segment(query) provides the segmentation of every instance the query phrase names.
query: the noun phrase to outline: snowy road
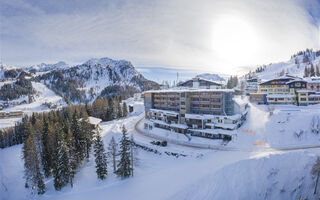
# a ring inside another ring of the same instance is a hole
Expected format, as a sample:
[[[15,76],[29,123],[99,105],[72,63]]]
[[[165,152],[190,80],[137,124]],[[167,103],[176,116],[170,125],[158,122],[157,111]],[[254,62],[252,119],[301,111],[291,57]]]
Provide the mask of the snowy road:
[[[180,145],[192,148],[201,149],[207,149],[223,151],[231,151],[252,152],[267,152],[288,151],[302,150],[309,149],[316,149],[320,148],[320,145],[296,145],[288,146],[268,147],[258,147],[251,149],[253,148],[242,148],[244,147],[239,148],[223,146],[216,146],[209,144],[202,144],[198,143],[186,142],[178,140],[168,138],[155,134],[149,132],[149,133],[145,132],[142,128],[141,130],[141,125],[140,125],[144,118],[143,116],[137,123],[136,123],[134,127],[137,133],[141,134],[150,138],[160,140],[164,140],[171,144]]]

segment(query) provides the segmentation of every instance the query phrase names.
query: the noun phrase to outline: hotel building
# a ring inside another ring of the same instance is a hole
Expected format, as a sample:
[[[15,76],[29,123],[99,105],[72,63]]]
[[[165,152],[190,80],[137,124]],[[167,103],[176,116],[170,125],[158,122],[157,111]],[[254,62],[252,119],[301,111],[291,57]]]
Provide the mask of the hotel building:
[[[234,100],[234,90],[226,89],[198,89],[194,87],[192,88],[148,91],[144,92],[145,118],[145,128],[150,128],[154,127],[161,128],[180,133],[189,133],[192,135],[217,139],[221,139],[211,130],[218,128],[232,130],[240,127],[245,120],[248,108],[246,102],[239,100]]]

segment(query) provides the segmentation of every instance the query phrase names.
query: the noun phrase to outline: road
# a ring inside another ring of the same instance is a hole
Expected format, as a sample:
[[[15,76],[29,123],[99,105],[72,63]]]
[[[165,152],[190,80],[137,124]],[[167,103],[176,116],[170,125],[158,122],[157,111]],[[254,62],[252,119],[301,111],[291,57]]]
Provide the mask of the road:
[[[136,132],[147,137],[149,137],[158,140],[165,140],[169,143],[173,144],[180,145],[192,148],[203,149],[209,149],[223,151],[232,151],[253,152],[267,152],[288,151],[292,151],[308,149],[316,149],[320,148],[320,145],[307,145],[293,146],[273,147],[261,147],[253,149],[247,148],[238,148],[223,146],[218,146],[207,144],[198,143],[194,143],[176,140],[164,137],[154,134],[148,133],[138,127],[141,122],[145,118],[143,117],[136,123],[134,129],[135,127]]]

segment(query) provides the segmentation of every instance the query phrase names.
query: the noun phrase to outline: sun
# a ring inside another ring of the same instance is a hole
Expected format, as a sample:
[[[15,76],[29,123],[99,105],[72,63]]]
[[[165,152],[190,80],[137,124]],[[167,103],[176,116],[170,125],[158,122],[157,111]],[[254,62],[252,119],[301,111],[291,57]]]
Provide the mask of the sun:
[[[244,19],[240,17],[232,16],[222,16],[214,21],[212,32],[212,45],[214,53],[222,59],[227,60],[233,64],[241,65],[245,65],[249,64],[253,57],[256,53],[259,47],[258,42],[258,35],[252,25]]]

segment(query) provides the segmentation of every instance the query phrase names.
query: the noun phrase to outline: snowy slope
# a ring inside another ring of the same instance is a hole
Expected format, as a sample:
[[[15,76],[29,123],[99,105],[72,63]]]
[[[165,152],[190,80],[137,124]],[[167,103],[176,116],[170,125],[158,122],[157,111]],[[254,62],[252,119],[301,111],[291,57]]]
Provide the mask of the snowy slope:
[[[318,199],[317,195],[313,195],[313,190],[315,181],[310,173],[312,166],[315,162],[315,155],[304,152],[295,152],[291,153],[271,155],[267,157],[239,161],[213,173],[197,181],[193,184],[178,192],[169,199],[181,200],[216,199],[223,200],[264,199],[272,200],[277,199],[299,199],[299,197],[304,197],[301,199]]]
[[[269,80],[274,78],[279,77],[281,72],[287,73],[291,75],[296,76],[303,77],[304,73],[305,66],[310,67],[312,63],[314,66],[319,65],[320,67],[320,58],[319,53],[311,51],[305,51],[304,54],[300,55],[296,55],[292,57],[289,61],[285,62],[276,63],[268,65],[266,67],[264,71],[259,73],[256,73],[257,77],[261,79],[262,80]]]
[[[3,111],[22,111],[27,114],[31,114],[32,112],[36,112],[51,111],[48,107],[43,105],[43,103],[51,103],[55,104],[59,107],[65,106],[67,105],[64,101],[62,97],[57,95],[51,90],[43,84],[38,82],[32,82],[32,87],[36,90],[36,94],[34,96],[34,102],[28,104],[24,104],[13,106],[8,106],[10,107],[4,109]],[[20,97],[23,98],[27,99],[27,97]]]

